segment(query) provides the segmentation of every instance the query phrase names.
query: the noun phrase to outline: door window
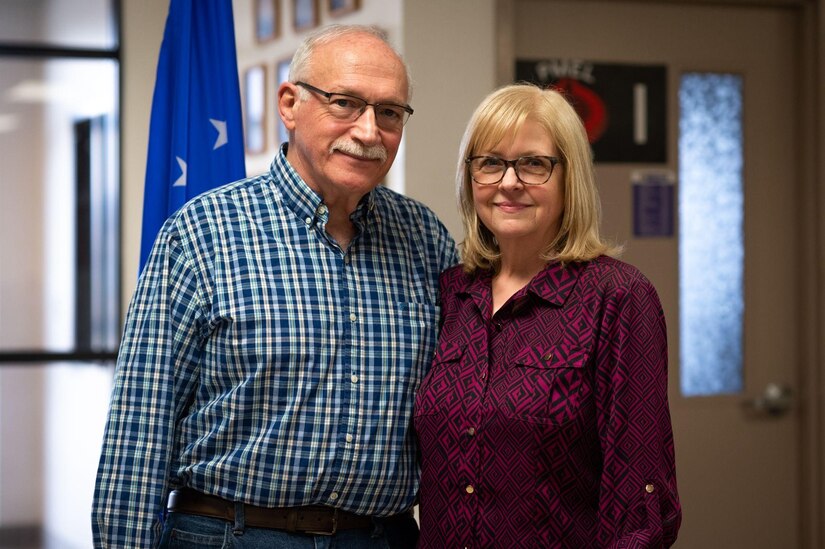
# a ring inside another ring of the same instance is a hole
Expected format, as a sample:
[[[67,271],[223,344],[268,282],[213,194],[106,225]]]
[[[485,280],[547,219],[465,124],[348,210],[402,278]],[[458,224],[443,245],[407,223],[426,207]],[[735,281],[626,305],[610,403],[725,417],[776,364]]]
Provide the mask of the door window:
[[[744,304],[743,281],[744,250],[743,231],[743,146],[742,125],[743,83],[740,75],[714,73],[686,73],[681,78],[679,92],[679,219],[680,385],[683,396],[713,395],[739,393],[743,388],[743,322]]]

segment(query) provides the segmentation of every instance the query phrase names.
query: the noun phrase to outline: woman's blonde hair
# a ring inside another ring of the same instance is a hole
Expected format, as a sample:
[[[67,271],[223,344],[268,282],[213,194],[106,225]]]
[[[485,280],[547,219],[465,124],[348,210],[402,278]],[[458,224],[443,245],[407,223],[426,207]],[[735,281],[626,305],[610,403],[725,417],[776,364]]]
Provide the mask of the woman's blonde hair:
[[[466,158],[489,150],[506,140],[513,139],[527,119],[532,119],[543,127],[556,146],[563,170],[564,207],[559,232],[542,252],[543,259],[564,263],[590,260],[602,255],[617,255],[621,249],[605,241],[600,234],[601,207],[596,186],[591,148],[581,119],[563,95],[557,91],[520,83],[503,87],[488,95],[476,109],[469,122],[461,142],[456,179],[458,199],[465,235],[462,245],[462,260],[466,271],[471,272],[478,268],[497,270],[500,265],[500,249],[494,236],[478,217],[473,202],[473,184]]]

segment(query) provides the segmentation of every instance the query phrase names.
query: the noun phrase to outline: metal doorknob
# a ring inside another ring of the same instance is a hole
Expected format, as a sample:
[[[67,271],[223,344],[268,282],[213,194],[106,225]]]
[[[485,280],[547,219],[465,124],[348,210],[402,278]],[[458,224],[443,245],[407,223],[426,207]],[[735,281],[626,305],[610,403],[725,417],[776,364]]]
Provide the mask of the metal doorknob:
[[[769,383],[765,388],[762,394],[752,399],[747,400],[743,403],[747,409],[753,413],[764,416],[775,417],[779,417],[785,414],[790,410],[792,401],[792,390],[787,386],[776,383]]]

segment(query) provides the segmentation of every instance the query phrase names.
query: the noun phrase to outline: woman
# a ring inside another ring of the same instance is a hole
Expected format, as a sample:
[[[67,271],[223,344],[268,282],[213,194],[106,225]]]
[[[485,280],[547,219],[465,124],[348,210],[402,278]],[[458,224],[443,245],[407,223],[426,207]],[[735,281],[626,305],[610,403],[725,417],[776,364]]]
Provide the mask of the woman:
[[[486,98],[472,116],[462,142],[457,179],[460,207],[466,236],[462,246],[463,263],[442,273],[442,329],[434,362],[418,393],[414,417],[422,451],[421,508],[421,547],[540,547],[544,548],[667,547],[674,543],[682,515],[676,490],[673,440],[667,400],[665,319],[654,287],[636,268],[610,257],[618,251],[599,235],[600,211],[589,144],[579,116],[558,92],[521,84],[504,87]]]

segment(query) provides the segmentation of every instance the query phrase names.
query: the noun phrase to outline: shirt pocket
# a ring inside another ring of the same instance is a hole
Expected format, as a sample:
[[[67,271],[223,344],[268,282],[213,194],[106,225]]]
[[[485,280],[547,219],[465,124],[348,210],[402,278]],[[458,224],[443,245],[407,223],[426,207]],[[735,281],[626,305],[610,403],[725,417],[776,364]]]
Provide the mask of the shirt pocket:
[[[400,302],[395,304],[395,311],[388,317],[371,317],[370,322],[381,325],[370,332],[375,336],[374,341],[376,348],[384,347],[383,356],[391,357],[395,365],[393,372],[398,372],[401,379],[409,385],[410,395],[416,390],[429,367],[437,342],[440,307],[426,303]]]
[[[560,426],[570,423],[578,416],[581,405],[585,368],[589,358],[588,351],[576,345],[559,344],[545,347],[528,346],[517,352],[507,371],[499,392],[501,405],[505,414],[512,418],[537,423]]]
[[[458,405],[460,396],[458,392],[462,358],[467,344],[440,343],[436,351],[429,371],[423,380],[416,396],[415,411],[415,416],[422,416],[431,415],[443,410],[447,411]]]

